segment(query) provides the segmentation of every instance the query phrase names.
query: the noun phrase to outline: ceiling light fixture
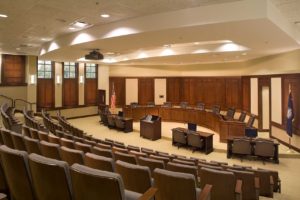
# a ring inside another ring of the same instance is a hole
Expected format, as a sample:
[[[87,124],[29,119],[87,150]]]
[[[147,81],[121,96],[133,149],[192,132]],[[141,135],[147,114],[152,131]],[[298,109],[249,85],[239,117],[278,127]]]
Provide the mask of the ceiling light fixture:
[[[0,17],[3,18],[7,18],[8,16],[4,14],[0,14]]]
[[[248,54],[245,52],[240,55],[246,56]]]
[[[76,21],[73,25],[76,27],[80,28],[84,28],[84,27],[88,26],[88,24],[84,22]]]
[[[111,16],[108,14],[101,14],[101,17],[104,18],[109,18]]]
[[[69,30],[75,30],[75,28],[73,27],[69,27]]]
[[[172,47],[171,46],[171,44],[166,44],[164,45],[163,46],[163,47],[168,48]]]
[[[198,42],[194,42],[194,45],[199,45],[201,43]]]

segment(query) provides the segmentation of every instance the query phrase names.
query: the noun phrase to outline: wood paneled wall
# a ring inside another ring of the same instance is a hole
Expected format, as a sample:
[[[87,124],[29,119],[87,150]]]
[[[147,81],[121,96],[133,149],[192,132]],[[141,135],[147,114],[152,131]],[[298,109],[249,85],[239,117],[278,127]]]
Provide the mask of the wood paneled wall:
[[[85,104],[86,106],[97,105],[97,100],[98,84],[97,78],[95,79],[85,79],[85,92],[84,90],[85,96]]]
[[[24,85],[25,85],[25,67],[26,57],[21,55],[12,55],[4,54],[3,53],[2,58],[1,76],[2,80],[1,85],[13,86]]]
[[[252,111],[251,110],[250,104],[251,106],[250,99],[251,99],[250,94],[251,89],[250,82],[250,77],[243,77],[242,80],[242,109],[248,112]]]
[[[196,105],[197,102],[203,102],[209,107],[216,104],[221,106],[223,110],[229,107],[234,107],[241,110],[242,104],[242,92],[241,77],[168,77],[166,86],[167,90],[167,101],[171,102],[174,104],[178,104],[183,101],[189,102],[189,105]],[[154,101],[154,78],[144,78],[140,77],[142,78],[138,78],[138,94],[139,104],[143,105],[150,101]],[[125,106],[125,77],[110,77],[110,97],[111,95],[111,90],[113,81],[114,83],[115,89],[117,97],[117,106]]]
[[[138,81],[138,101],[140,105],[145,105],[149,102],[154,102],[154,79],[152,78],[139,78]]]
[[[37,109],[39,110],[43,108],[50,108],[54,107],[55,102],[54,91],[54,79],[38,79],[37,86]]]
[[[300,74],[296,74],[298,75],[286,75],[282,77],[282,106],[283,104],[282,111],[282,124],[285,128],[286,122],[287,110],[288,102],[289,88],[289,84],[291,85],[292,97],[293,97],[294,115],[295,113],[293,124],[294,130],[293,128],[293,133],[300,135],[300,92],[299,94],[300,88]]]

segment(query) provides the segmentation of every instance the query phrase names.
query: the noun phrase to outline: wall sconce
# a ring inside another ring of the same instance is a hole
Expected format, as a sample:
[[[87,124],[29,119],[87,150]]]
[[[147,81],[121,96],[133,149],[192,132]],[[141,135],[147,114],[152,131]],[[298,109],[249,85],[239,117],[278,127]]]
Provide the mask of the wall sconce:
[[[81,75],[79,77],[79,83],[82,84],[84,83],[84,77],[85,76]]]
[[[30,75],[30,79],[29,83],[32,84],[36,84],[36,76],[34,75]]]
[[[61,84],[61,78],[58,74],[56,77],[56,84]]]

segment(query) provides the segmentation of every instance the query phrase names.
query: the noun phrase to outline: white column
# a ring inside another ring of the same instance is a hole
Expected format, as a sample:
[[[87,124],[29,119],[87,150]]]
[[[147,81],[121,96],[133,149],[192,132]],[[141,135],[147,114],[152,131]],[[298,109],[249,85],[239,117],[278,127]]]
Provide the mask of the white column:
[[[78,98],[79,101],[78,102],[79,105],[84,105],[85,101],[84,103],[84,83],[85,85],[84,78],[85,77],[84,70],[84,63],[79,63],[78,70],[78,83],[79,81],[78,93],[79,97],[78,95],[79,100]],[[80,82],[81,78],[83,81],[84,82]]]

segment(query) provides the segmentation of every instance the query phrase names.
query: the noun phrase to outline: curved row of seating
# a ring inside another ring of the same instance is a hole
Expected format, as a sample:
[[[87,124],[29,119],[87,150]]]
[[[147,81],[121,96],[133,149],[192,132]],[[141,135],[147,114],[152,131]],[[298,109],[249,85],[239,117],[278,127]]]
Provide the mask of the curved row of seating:
[[[64,129],[73,135],[78,137],[82,137],[86,135],[86,134],[83,130],[79,129],[68,122],[65,117],[61,116],[59,112],[57,112],[57,119],[59,123],[63,128]]]
[[[14,115],[14,108],[10,107],[9,106],[7,103],[5,103],[1,105],[0,109],[2,120],[2,122],[5,128],[11,130],[15,132],[20,133],[22,132],[22,124]]]
[[[63,127],[56,121],[51,118],[50,115],[43,110],[41,112],[41,117],[42,115],[43,122],[45,126],[51,133],[55,133],[56,130],[63,130]]]
[[[13,199],[39,199],[43,200],[54,199],[136,199],[151,199],[154,194],[156,199],[176,199],[172,196],[182,195],[180,199],[190,199],[208,199],[211,186],[206,185],[202,193],[196,186],[195,177],[191,175],[173,172],[162,169],[155,169],[152,173],[148,167],[144,167],[127,163],[116,157],[115,162],[112,158],[108,158],[87,152],[73,149],[43,140],[39,141],[24,135],[24,143],[25,149],[21,150],[13,150],[13,148],[20,148],[20,145],[15,145],[15,135],[19,135],[19,139],[23,137],[19,134],[13,133],[2,128],[1,133],[4,145],[0,147],[0,152],[4,173],[8,181],[8,185]],[[25,142],[28,140],[35,140],[37,147],[40,151],[41,156],[36,153],[31,153],[32,147]],[[184,194],[175,191],[165,188],[167,182],[170,187],[180,187]],[[76,141],[73,146],[77,149],[85,150],[88,145],[78,146]],[[45,134],[40,137],[45,139]],[[121,153],[116,151],[114,155]],[[29,169],[25,166],[29,163]],[[151,177],[151,173],[154,178],[154,182]],[[17,184],[14,182],[18,177]],[[12,141],[8,142],[10,136]],[[63,141],[64,137],[59,139]],[[11,167],[16,164],[17,162],[17,166]],[[28,154],[24,151],[27,150]],[[71,166],[69,169],[68,164]]]
[[[24,107],[23,112],[25,123],[25,125],[32,128],[46,132],[48,132],[48,129],[43,125],[45,124],[43,124],[36,119],[34,117],[34,113],[31,111],[27,111]]]

